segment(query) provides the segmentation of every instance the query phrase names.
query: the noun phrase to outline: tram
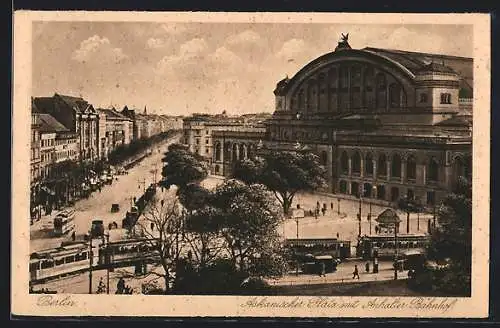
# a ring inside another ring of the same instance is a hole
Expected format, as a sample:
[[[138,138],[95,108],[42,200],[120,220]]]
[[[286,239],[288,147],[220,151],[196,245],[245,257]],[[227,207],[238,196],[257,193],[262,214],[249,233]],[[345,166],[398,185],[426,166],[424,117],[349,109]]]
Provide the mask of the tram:
[[[396,252],[396,240],[394,234],[377,234],[373,235],[365,235],[360,238],[357,248],[357,256],[361,257],[364,259],[373,259],[374,257],[381,258],[393,258]],[[426,249],[430,242],[430,235],[424,234],[397,234],[397,249],[399,255],[403,256],[407,253],[419,252],[420,253],[425,253]]]
[[[125,262],[140,260],[157,257],[157,241],[150,239],[140,239],[136,240],[125,240],[108,243],[107,245],[100,250],[98,263],[101,265],[106,265],[110,263]]]
[[[307,254],[318,255],[329,255],[336,258],[344,259],[350,257],[350,251],[351,245],[350,241],[341,240],[334,238],[316,238],[312,239],[285,239],[285,247],[291,250],[295,254],[299,256],[303,256]]]
[[[62,236],[75,229],[75,211],[72,209],[68,209],[60,212],[56,215],[53,221],[54,227],[53,232],[55,236]]]
[[[77,243],[62,244],[61,247],[36,252],[31,254],[29,267],[30,275],[30,281],[40,281],[87,269],[89,268],[90,258],[98,254],[98,247],[94,246],[91,254],[88,243],[77,242]]]

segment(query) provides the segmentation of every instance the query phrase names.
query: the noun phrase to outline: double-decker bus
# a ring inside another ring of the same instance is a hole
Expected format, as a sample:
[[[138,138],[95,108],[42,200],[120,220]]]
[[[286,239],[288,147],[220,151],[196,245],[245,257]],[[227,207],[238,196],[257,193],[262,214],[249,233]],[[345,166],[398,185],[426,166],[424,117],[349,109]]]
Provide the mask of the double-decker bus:
[[[416,251],[424,253],[430,241],[430,236],[426,234],[398,234],[396,239],[395,234],[387,234],[364,235],[360,239],[357,248],[357,256],[364,258],[362,259],[385,258],[393,258],[396,253],[396,241],[397,239],[397,245],[398,255],[403,256],[407,253]]]
[[[72,209],[68,209],[60,212],[56,215],[53,221],[54,226],[54,230],[53,231],[55,236],[61,236],[66,234],[69,232],[74,230],[76,225],[75,224],[74,219],[75,221],[75,211]]]

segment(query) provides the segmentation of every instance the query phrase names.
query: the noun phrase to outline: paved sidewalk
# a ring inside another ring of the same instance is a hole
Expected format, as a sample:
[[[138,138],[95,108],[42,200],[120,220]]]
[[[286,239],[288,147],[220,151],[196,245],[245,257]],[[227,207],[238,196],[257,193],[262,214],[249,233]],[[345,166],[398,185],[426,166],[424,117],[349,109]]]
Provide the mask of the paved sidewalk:
[[[365,267],[366,261],[356,260],[351,260],[339,264],[336,272],[328,273],[324,276],[320,276],[316,274],[300,274],[290,273],[280,279],[267,281],[272,285],[280,286],[287,285],[329,284],[337,284],[357,282],[382,281],[394,280],[394,272],[392,262],[384,261],[379,262],[379,272],[377,273],[370,272],[370,273],[365,272]],[[358,266],[359,275],[359,279],[353,279],[354,264]],[[398,279],[408,279],[407,272],[398,272]],[[370,261],[370,271],[372,271],[372,264]]]

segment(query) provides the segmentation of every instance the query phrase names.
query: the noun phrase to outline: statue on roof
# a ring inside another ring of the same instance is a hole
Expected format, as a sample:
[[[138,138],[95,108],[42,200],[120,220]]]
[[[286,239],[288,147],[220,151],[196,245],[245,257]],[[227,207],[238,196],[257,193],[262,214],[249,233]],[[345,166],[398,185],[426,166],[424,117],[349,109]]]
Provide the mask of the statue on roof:
[[[338,43],[337,48],[336,46],[335,51],[340,50],[347,49],[351,49],[351,47],[348,42],[349,33],[345,34],[341,33],[341,39]]]

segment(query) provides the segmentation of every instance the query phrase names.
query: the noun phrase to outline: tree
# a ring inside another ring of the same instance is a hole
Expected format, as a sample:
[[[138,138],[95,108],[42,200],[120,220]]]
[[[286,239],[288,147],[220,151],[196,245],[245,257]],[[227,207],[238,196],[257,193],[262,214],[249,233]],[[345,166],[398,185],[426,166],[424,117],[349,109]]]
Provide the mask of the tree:
[[[459,178],[458,184],[454,192],[449,194],[443,201],[438,210],[437,216],[438,224],[432,234],[431,244],[429,248],[429,258],[439,261],[449,260],[450,266],[448,270],[436,281],[437,289],[453,294],[470,295],[471,269],[472,215],[472,184],[467,179]]]
[[[179,200],[185,209],[190,213],[195,210],[202,208],[205,206],[211,196],[211,192],[207,189],[200,185],[195,183],[192,183],[187,185],[182,188],[178,189],[178,194]]]
[[[177,293],[214,294],[236,294],[248,292],[251,288],[262,290],[266,288],[265,284],[256,284],[254,278],[276,277],[283,274],[286,267],[277,230],[278,226],[281,221],[280,211],[269,191],[262,185],[248,185],[236,180],[229,180],[212,191],[204,191],[205,196],[203,206],[192,209],[186,218],[184,239],[190,247],[189,255],[186,259],[180,262],[176,276],[175,288]],[[253,279],[250,283],[244,284],[248,279]]]
[[[167,152],[162,160],[165,163],[162,172],[164,179],[163,185],[167,187],[174,184],[180,188],[183,188],[192,183],[198,183],[207,177],[208,173],[208,166],[205,160],[200,155],[190,152],[187,147],[181,144],[171,144],[169,147]]]
[[[398,202],[398,206],[401,210],[405,212],[407,217],[407,223],[406,225],[407,233],[410,233],[410,214],[420,212],[422,209],[420,204],[415,200],[406,196],[401,198],[400,198]]]
[[[248,184],[259,183],[264,185],[273,192],[283,209],[284,214],[287,215],[291,206],[296,193],[302,191],[314,191],[326,186],[326,170],[320,163],[319,157],[311,152],[305,151],[271,151],[254,160],[246,160],[237,162],[233,170],[233,177],[242,181]]]
[[[169,294],[170,288],[170,284],[173,279],[172,272],[174,272],[183,249],[182,236],[183,226],[183,217],[181,213],[178,201],[174,199],[162,202],[155,198],[150,204],[139,220],[138,223],[141,232],[146,238],[148,246],[151,248],[154,254],[158,259],[159,264],[162,268],[162,274],[152,270],[149,272],[163,278],[166,286],[165,292]]]
[[[236,180],[228,180],[224,184],[217,186],[210,204],[219,210],[217,214],[215,223],[218,224],[218,229],[225,242],[225,246],[236,271],[243,272],[247,274],[263,277],[277,276],[283,274],[284,262],[280,253],[280,242],[277,230],[282,220],[279,210],[265,186],[256,184],[246,185]]]

